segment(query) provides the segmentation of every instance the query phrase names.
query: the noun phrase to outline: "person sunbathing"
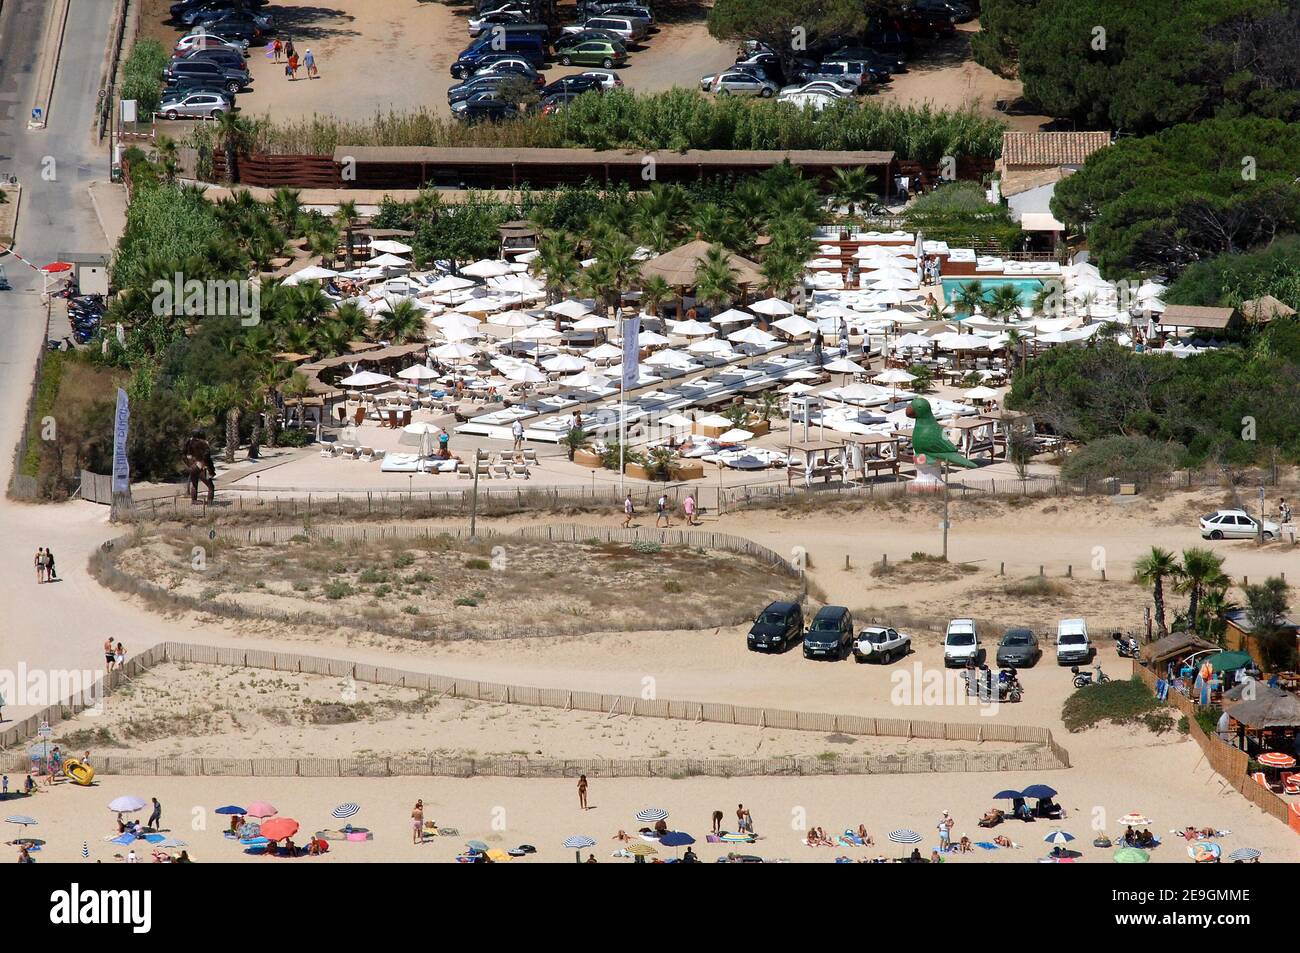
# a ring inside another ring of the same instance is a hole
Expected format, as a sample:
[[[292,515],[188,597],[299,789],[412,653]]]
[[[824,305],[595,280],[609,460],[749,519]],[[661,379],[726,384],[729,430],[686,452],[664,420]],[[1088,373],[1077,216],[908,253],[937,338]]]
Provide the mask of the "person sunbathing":
[[[659,819],[654,826],[654,832],[655,836],[660,837],[666,835],[669,831],[668,827],[664,819]]]
[[[632,837],[623,830],[620,829],[614,837],[615,840],[622,842],[627,842],[632,840]]]
[[[1147,848],[1155,846],[1156,842],[1154,837],[1149,830],[1145,829],[1136,835],[1137,845],[1142,848]]]
[[[1012,841],[1004,835],[999,835],[994,838],[994,844],[1000,847],[1009,848],[1014,846]]]
[[[973,852],[973,845],[970,839],[967,835],[963,834],[960,838],[958,844],[959,852],[965,853],[966,852]]]
[[[991,827],[1001,822],[1004,816],[1004,812],[1000,809],[992,808],[983,815],[979,823],[981,827]]]
[[[871,836],[866,830],[864,825],[860,824],[857,830],[857,835],[863,846],[874,846],[874,841]]]

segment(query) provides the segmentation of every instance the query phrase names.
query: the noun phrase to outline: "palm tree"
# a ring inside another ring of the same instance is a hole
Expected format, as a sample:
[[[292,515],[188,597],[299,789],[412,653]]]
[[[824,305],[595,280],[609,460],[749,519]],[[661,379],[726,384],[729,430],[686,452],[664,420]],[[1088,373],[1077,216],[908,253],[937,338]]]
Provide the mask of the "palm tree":
[[[624,235],[605,231],[593,243],[592,251],[597,262],[586,270],[587,285],[596,295],[604,300],[611,316],[617,317],[618,305],[623,292],[630,288],[639,275],[640,264],[634,257],[636,249]]]
[[[160,163],[163,169],[163,180],[168,184],[174,184],[179,170],[177,142],[169,136],[160,135],[157,145]]]
[[[989,316],[1007,321],[1018,315],[1020,306],[1019,291],[1012,285],[1002,284],[992,290],[984,306],[984,310]]]
[[[644,310],[649,314],[657,316],[660,304],[672,294],[672,288],[661,275],[653,275],[642,282],[641,293],[641,303]]]
[[[785,298],[803,273],[802,260],[786,254],[769,251],[761,265],[761,271],[767,283],[767,290],[770,295]]]
[[[837,203],[847,205],[850,216],[854,215],[859,205],[870,205],[879,199],[874,189],[874,180],[863,167],[849,169],[839,168],[834,169],[834,177],[830,184],[832,196]]]
[[[353,228],[358,217],[356,201],[351,200],[344,200],[339,203],[335,213],[335,219],[342,228],[346,241],[346,251],[345,258],[346,268],[350,270],[353,268]]]
[[[982,281],[977,279],[965,283],[960,286],[954,301],[956,310],[971,315],[984,311],[987,303],[984,299],[985,290]]]
[[[302,373],[294,372],[281,388],[281,393],[287,398],[294,398],[298,400],[298,418],[301,425],[304,419],[304,407],[305,397],[309,395],[311,391],[307,378]]]
[[[233,184],[239,182],[238,165],[238,154],[247,147],[252,135],[252,128],[247,120],[230,112],[223,112],[217,119],[217,138],[224,152],[226,180]]]
[[[720,245],[733,249],[739,249],[743,246],[745,232],[741,225],[729,211],[717,205],[708,204],[698,207],[691,217],[691,226],[697,238],[716,245]]]
[[[538,253],[529,264],[529,273],[543,281],[546,290],[548,306],[557,303],[574,284],[578,277],[579,267],[575,252],[576,242],[572,237],[564,233],[550,233],[542,237],[538,244]]]
[[[567,430],[562,439],[562,442],[566,448],[568,459],[572,462],[577,451],[586,447],[589,443],[589,439],[582,428],[574,427]]]
[[[376,330],[377,336],[394,344],[402,344],[424,338],[424,326],[423,313],[410,299],[403,299],[390,307],[388,311],[380,315]]]
[[[739,294],[739,284],[731,267],[727,253],[719,246],[715,245],[709,249],[697,264],[695,275],[695,285],[696,297],[708,304],[715,312],[725,302],[732,300]]]
[[[1226,588],[1227,579],[1223,571],[1223,558],[1209,549],[1197,547],[1182,550],[1182,569],[1176,585],[1177,591],[1188,595],[1187,619],[1192,630],[1199,630],[1199,612],[1201,600],[1208,591],[1218,588]]]
[[[1026,337],[1017,329],[1013,328],[1006,331],[1006,342],[1004,349],[1009,355],[1012,351],[1016,351],[1015,371],[1018,372],[1023,369],[1025,355]]]
[[[332,263],[337,253],[338,233],[332,226],[325,225],[313,228],[307,236],[307,247],[312,255],[319,256],[321,265],[325,266]]]
[[[1165,612],[1164,583],[1166,579],[1175,579],[1180,575],[1181,569],[1175,556],[1171,553],[1158,547],[1152,547],[1149,553],[1136,563],[1134,568],[1135,582],[1152,586],[1155,620],[1160,636],[1168,635]]]
[[[283,187],[276,189],[272,196],[271,213],[278,225],[290,236],[300,234],[301,221],[303,213],[300,198],[301,194],[300,190]]]
[[[1227,614],[1241,607],[1227,596],[1229,591],[1225,588],[1212,588],[1206,591],[1199,606],[1200,620],[1198,631],[1207,637],[1221,644],[1226,630],[1225,618]]]

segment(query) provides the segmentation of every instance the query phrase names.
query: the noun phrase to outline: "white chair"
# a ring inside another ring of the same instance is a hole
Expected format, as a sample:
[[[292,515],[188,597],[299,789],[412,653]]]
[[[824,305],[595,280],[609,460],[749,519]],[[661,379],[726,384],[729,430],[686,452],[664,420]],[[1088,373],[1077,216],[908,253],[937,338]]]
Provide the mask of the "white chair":
[[[363,462],[370,462],[374,457],[374,453],[373,448],[364,446],[359,449],[358,459],[359,459]]]

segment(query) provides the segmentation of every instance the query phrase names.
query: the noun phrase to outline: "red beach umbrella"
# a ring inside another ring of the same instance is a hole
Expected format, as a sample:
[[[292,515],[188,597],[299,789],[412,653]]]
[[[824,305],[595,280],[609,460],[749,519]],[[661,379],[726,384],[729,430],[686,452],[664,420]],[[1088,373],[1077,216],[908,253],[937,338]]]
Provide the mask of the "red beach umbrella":
[[[299,829],[299,823],[294,819],[277,817],[260,824],[260,835],[271,841],[278,841],[293,836]]]

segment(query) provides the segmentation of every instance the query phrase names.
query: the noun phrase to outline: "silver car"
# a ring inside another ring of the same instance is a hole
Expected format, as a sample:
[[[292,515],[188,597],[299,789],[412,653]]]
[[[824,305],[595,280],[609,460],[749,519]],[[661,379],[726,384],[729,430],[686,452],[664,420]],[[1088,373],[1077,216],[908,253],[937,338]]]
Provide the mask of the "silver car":
[[[224,97],[212,92],[198,92],[165,97],[159,106],[158,113],[168,119],[191,118],[217,119],[231,108],[229,101]]]
[[[776,83],[749,72],[738,70],[730,70],[704,76],[699,83],[703,92],[713,92],[719,95],[750,95],[769,98],[777,94],[778,88]]]

